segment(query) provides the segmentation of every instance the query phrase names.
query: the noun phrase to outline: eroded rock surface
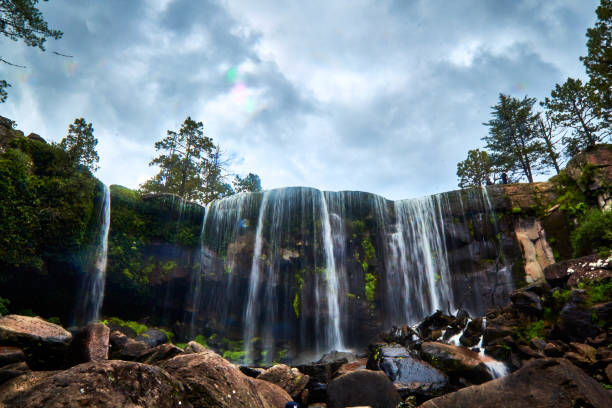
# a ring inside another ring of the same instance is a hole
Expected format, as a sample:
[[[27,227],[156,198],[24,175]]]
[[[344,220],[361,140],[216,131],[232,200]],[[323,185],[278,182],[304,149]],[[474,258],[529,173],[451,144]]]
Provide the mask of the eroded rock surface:
[[[335,379],[329,384],[327,392],[328,396],[328,408],[338,408],[362,406],[369,406],[373,408],[394,408],[400,403],[401,399],[399,394],[387,376],[383,373],[378,371],[364,370],[359,370],[342,375]]]
[[[257,377],[258,379],[267,381],[271,383],[275,384],[283,389],[294,399],[298,399],[306,386],[310,378],[309,376],[302,373],[296,368],[292,368],[283,364],[278,364],[266,370]]]
[[[505,377],[482,384],[469,387],[460,390],[428,401],[419,406],[425,408],[485,407],[528,408],[572,408],[581,406],[585,407],[604,408],[612,406],[612,394],[606,390],[596,381],[588,376],[581,370],[565,359],[541,359],[528,361],[523,368]]]

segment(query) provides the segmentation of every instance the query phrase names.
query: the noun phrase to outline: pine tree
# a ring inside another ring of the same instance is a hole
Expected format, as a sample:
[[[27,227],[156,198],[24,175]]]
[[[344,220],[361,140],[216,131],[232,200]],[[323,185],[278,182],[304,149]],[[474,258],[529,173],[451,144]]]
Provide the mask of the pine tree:
[[[98,141],[93,134],[94,130],[92,124],[86,122],[84,118],[77,118],[74,123],[69,125],[67,136],[60,141],[59,146],[68,153],[68,155],[75,165],[83,165],[93,172],[100,168],[97,165],[99,158],[96,148]]]
[[[601,0],[600,4],[596,10],[597,20],[595,27],[587,29],[587,44],[588,53],[586,57],[581,57],[590,80],[590,86],[593,91],[593,104],[596,115],[609,126],[612,126],[612,11],[612,0]]]
[[[246,177],[242,178],[237,174],[233,182],[234,189],[237,193],[242,192],[258,192],[262,191],[261,181],[259,176],[250,172]]]
[[[491,161],[487,152],[477,149],[473,150],[469,150],[466,160],[462,161],[457,164],[457,175],[459,179],[458,187],[463,188],[486,185],[490,181],[491,171]]]
[[[203,124],[187,117],[178,132],[169,130],[166,137],[155,143],[155,150],[164,152],[150,162],[151,166],[156,165],[160,167],[160,172],[141,186],[141,192],[170,193],[176,194],[186,199],[206,203],[233,193],[230,186],[225,181],[225,164],[219,146],[215,145],[212,139],[203,135]]]
[[[492,166],[498,171],[509,173],[514,180],[516,175],[519,179],[525,177],[529,182],[533,182],[534,173],[539,170],[539,162],[543,152],[543,146],[538,140],[535,128],[537,116],[532,110],[536,98],[525,97],[521,100],[504,94],[500,94],[498,104],[492,107],[493,119],[483,124],[489,127],[489,134],[481,139],[487,143],[486,147],[490,152]]]
[[[605,139],[606,135],[609,131],[609,126],[598,118],[595,112],[595,108],[592,90],[588,84],[584,85],[580,79],[568,78],[563,85],[556,84],[550,98],[546,98],[542,104],[548,111],[554,125],[564,128],[570,131],[562,138],[566,154],[571,157],[580,151],[591,147]]]

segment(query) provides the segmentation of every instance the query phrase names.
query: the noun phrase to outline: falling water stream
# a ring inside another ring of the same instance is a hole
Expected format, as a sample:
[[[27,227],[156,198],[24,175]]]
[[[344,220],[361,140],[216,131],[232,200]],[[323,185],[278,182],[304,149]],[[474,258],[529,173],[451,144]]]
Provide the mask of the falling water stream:
[[[110,226],[111,205],[110,192],[109,186],[103,185],[102,210],[100,214],[100,225],[96,247],[91,270],[87,275],[85,281],[84,296],[82,309],[83,323],[87,323],[99,320],[99,315],[104,296],[108,250],[108,237]]]

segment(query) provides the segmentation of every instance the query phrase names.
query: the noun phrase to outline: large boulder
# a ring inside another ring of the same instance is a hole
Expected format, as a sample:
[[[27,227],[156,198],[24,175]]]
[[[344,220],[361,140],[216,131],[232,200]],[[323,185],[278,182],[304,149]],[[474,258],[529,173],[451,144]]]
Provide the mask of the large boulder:
[[[110,336],[111,349],[110,350],[110,358],[115,359],[133,361],[138,359],[142,355],[150,349],[150,348],[145,342],[133,339],[118,331],[113,331]]]
[[[249,378],[248,380],[254,384],[258,394],[265,408],[284,408],[287,403],[293,401],[290,395],[280,387],[267,381]]]
[[[340,376],[332,381],[328,386],[327,392],[328,396],[328,408],[338,408],[362,406],[369,406],[373,408],[395,408],[401,401],[400,396],[395,388],[388,378],[382,372],[367,370],[358,370]]]
[[[578,289],[572,291],[566,303],[561,311],[558,326],[558,334],[562,339],[567,341],[582,342],[588,337],[596,336],[599,332],[599,329],[593,320],[592,316],[593,312],[588,308],[587,295],[584,290]]]
[[[486,363],[496,361],[488,357],[482,356],[478,353],[462,347],[436,342],[427,342],[422,344],[421,349],[421,354],[425,360],[448,375],[457,384],[464,384],[466,381],[472,384],[479,384],[490,380],[494,377]]]
[[[29,374],[9,381],[0,386],[0,407],[95,407],[175,407],[184,405],[183,386],[166,372],[158,367],[133,362],[117,361],[90,362],[75,366],[65,371]]]
[[[264,380],[277,385],[287,392],[293,399],[299,399],[302,392],[308,383],[310,378],[308,375],[303,374],[296,368],[292,368],[283,364],[277,364],[261,373],[257,378],[260,380]]]
[[[74,360],[79,363],[94,361],[102,361],[108,359],[110,343],[109,344],[110,334],[110,328],[102,323],[91,323],[74,334],[71,353]]]
[[[612,406],[612,394],[574,365],[565,359],[535,359],[526,363],[521,369],[505,377],[479,385],[475,385],[428,401],[420,406],[424,408],[478,407],[535,408],[566,408],[581,407],[606,408]]]
[[[185,353],[197,353],[202,352],[208,350],[202,345],[194,341],[189,341],[185,347],[184,349]]]
[[[150,347],[155,347],[165,343],[169,340],[167,336],[163,331],[156,329],[149,329],[140,335],[136,337],[136,340],[141,341],[145,343]]]
[[[0,316],[0,345],[16,346],[21,348],[26,355],[28,364],[32,369],[57,369],[63,365],[72,340],[72,336],[70,332],[55,324],[50,323],[38,317],[33,317],[17,315],[9,315],[5,316]]]
[[[389,377],[393,384],[403,397],[416,394],[428,397],[438,395],[448,386],[448,378],[443,372],[418,358],[406,348],[398,345],[389,345],[380,347],[375,350],[372,360],[368,362],[368,368],[381,369]]]
[[[161,367],[183,383],[188,389],[187,398],[190,403],[198,407],[216,407],[220,408],[243,407],[262,408],[266,407],[259,394],[254,382],[229,362],[210,350],[204,352],[179,355],[162,363]]]
[[[172,344],[166,343],[157,346],[153,348],[146,351],[137,358],[137,361],[147,364],[158,364],[163,361],[168,360],[176,356],[185,352],[183,350]]]

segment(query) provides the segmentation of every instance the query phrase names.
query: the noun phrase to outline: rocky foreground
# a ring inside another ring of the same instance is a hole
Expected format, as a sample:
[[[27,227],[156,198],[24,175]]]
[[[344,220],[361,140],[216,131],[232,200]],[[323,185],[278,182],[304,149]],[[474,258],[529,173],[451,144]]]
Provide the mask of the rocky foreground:
[[[16,315],[0,316],[0,407],[91,407],[284,407],[288,401],[299,401],[303,406],[332,408],[358,406],[385,407],[588,407],[612,407],[612,260],[592,256],[552,265],[545,269],[546,280],[513,292],[509,306],[490,310],[484,318],[472,318],[460,311],[455,317],[437,312],[415,327],[403,326],[378,335],[362,354],[331,352],[316,362],[295,367],[280,364],[265,368],[234,365],[214,352],[193,341],[182,349],[170,343],[162,331],[150,330],[138,337],[128,330],[114,330],[101,323],[93,323],[84,328],[68,330],[39,318]]]

